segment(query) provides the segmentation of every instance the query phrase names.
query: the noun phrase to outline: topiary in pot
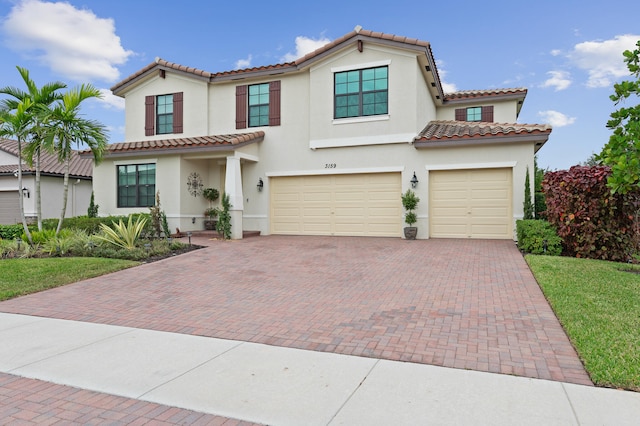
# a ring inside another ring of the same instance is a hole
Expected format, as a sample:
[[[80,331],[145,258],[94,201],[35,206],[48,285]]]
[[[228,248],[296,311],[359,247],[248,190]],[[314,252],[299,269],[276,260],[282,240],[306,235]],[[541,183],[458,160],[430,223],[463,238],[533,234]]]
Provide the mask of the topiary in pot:
[[[414,211],[417,207],[420,200],[412,190],[408,189],[401,197],[403,206],[407,212],[405,214],[405,221],[409,226],[404,228],[404,234],[406,239],[411,240],[415,240],[417,235],[417,227],[411,226],[417,222],[417,216]]]

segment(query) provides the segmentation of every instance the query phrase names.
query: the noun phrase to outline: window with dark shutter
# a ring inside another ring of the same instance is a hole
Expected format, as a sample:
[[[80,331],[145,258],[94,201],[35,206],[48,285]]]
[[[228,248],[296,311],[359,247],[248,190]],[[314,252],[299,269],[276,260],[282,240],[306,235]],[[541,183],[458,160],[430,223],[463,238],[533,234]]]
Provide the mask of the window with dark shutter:
[[[173,93],[173,133],[183,133],[183,92]]]
[[[458,121],[466,121],[466,108],[455,109],[455,120]]]
[[[145,96],[145,136],[151,136],[155,134],[155,96]]]
[[[494,121],[493,112],[493,106],[483,106],[482,109],[482,116],[481,120],[484,122],[492,122]]]
[[[242,129],[247,128],[247,85],[236,86],[236,129]]]
[[[269,126],[280,126],[280,111],[281,107],[280,96],[280,81],[274,81],[269,83]]]

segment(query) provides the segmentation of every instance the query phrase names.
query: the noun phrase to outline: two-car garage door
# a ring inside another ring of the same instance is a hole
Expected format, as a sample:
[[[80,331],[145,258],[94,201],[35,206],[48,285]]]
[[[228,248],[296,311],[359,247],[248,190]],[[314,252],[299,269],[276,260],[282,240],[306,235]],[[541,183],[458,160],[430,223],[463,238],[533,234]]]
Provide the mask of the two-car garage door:
[[[512,168],[497,168],[495,169],[479,169],[431,171],[429,175],[430,185],[430,237],[437,238],[474,238],[497,239],[511,239],[513,235],[512,214]]]
[[[402,189],[400,173],[371,173],[367,174],[294,176],[270,178],[271,204],[271,234],[306,235],[383,236],[400,237],[403,225],[403,211],[400,199]],[[429,172],[429,238],[468,238],[509,239],[513,238],[512,191],[512,168],[497,168],[495,169],[438,170]],[[417,189],[418,195],[427,198]]]
[[[271,203],[271,230],[272,234],[309,235],[378,236],[400,237],[402,228],[401,181],[401,173],[362,173],[359,174],[272,177],[270,181]]]

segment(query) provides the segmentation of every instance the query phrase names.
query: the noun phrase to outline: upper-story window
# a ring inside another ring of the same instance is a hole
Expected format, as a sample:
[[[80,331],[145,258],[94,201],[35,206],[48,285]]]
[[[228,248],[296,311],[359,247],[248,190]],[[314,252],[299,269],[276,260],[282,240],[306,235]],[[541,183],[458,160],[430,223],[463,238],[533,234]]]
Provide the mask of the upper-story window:
[[[145,164],[117,165],[117,207],[149,207],[155,205],[156,164],[151,163]]]
[[[340,118],[379,115],[388,113],[388,66],[340,72],[334,73],[334,118]]]
[[[269,126],[279,126],[281,123],[280,115],[281,105],[281,86],[280,81],[274,81],[266,83],[236,86],[236,129],[243,129],[248,127]]]
[[[460,108],[455,110],[455,120],[458,121],[481,122],[493,122],[494,120],[493,114],[494,106],[479,106],[475,107]]]
[[[183,92],[176,93],[152,96],[145,96],[145,136],[151,136],[159,134],[183,133]]]
[[[249,94],[248,98],[249,118],[248,127],[267,126],[269,123],[269,86],[268,82],[263,84],[257,84],[248,86]]]
[[[164,134],[173,133],[173,94],[167,95],[161,95],[156,97],[156,124],[157,134]]]

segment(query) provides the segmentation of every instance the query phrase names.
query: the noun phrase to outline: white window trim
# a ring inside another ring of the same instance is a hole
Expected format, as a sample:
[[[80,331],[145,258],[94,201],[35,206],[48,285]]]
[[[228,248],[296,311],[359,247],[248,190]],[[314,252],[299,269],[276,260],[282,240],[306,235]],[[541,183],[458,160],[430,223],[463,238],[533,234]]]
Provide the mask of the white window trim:
[[[157,164],[157,158],[153,158],[151,159],[147,159],[125,160],[121,160],[113,161],[114,166],[125,165],[129,165],[150,164]]]

